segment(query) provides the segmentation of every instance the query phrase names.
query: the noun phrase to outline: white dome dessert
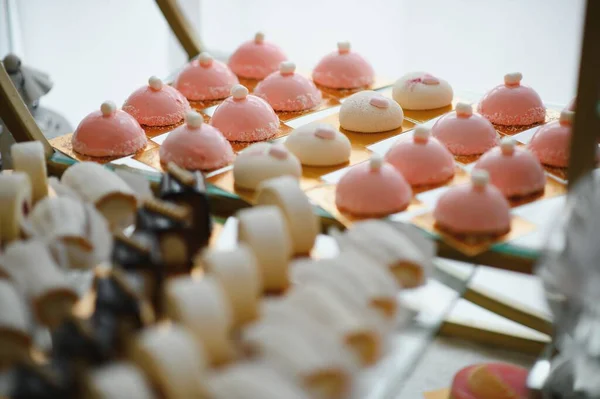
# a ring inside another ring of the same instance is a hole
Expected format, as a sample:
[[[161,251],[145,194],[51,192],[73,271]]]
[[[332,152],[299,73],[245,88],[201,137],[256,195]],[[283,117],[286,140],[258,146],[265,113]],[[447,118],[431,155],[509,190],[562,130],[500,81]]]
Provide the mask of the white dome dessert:
[[[313,122],[297,128],[289,135],[284,145],[291,152],[299,159],[302,165],[311,166],[332,166],[342,164],[348,162],[351,152],[351,147],[350,140],[343,134],[330,125],[318,122]]]

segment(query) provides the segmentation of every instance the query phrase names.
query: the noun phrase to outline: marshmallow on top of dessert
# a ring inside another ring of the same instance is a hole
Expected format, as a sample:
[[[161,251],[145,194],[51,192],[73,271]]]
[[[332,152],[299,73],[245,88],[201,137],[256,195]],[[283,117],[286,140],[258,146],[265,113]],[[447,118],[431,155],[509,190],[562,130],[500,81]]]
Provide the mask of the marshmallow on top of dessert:
[[[238,84],[232,87],[231,92],[231,96],[221,103],[215,110],[211,119],[210,124],[220,130],[229,141],[251,142],[267,140],[273,137],[278,133],[280,124],[279,118],[275,113],[272,107],[263,99],[254,95],[250,95],[247,88]]]
[[[235,160],[233,170],[235,185],[240,188],[255,190],[261,182],[271,178],[287,175],[300,178],[302,172],[302,168],[299,160],[281,144],[261,143],[255,143],[240,153]]]
[[[280,63],[288,59],[281,49],[275,44],[265,41],[265,35],[258,31],[253,39],[242,44],[231,56],[228,64],[231,69],[238,77],[250,79],[262,80],[270,74],[278,70]]]
[[[485,170],[489,173],[491,183],[500,190],[505,197],[510,198],[528,196],[544,192],[546,178],[544,170],[538,159],[529,151],[523,148],[516,146],[516,141],[510,137],[504,137],[501,142],[500,146],[494,148],[485,153],[477,162],[473,168]]]
[[[462,369],[454,376],[450,393],[450,399],[525,399],[529,397],[526,381],[530,370],[515,365],[504,363],[489,363],[487,364],[478,364],[469,366]]]
[[[528,86],[521,85],[522,74],[518,72],[504,75],[504,84],[498,86],[489,91],[481,100],[478,105],[477,111],[491,122],[497,125],[508,126],[525,126],[544,122],[546,111],[545,107],[540,97],[536,91]]]
[[[402,108],[394,101],[385,97],[379,93],[370,90],[366,90],[354,94],[346,99],[341,105],[339,117],[341,127],[346,130],[362,133],[376,133],[388,131],[401,127],[404,117]]]
[[[259,83],[254,90],[254,94],[264,99],[277,111],[301,111],[313,108],[319,105],[322,99],[321,93],[316,87],[312,81],[299,74],[295,73],[296,65],[290,61],[283,61],[279,67],[279,71],[272,73]]]
[[[455,235],[464,235],[476,237],[480,236],[499,236],[510,232],[510,205],[502,194],[499,189],[489,183],[489,173],[484,170],[473,170],[470,183],[452,187],[440,197],[434,210],[435,225],[442,230]]]
[[[473,113],[472,104],[464,103],[457,103],[455,111],[447,114],[440,118],[431,129],[432,135],[436,138],[448,148],[453,155],[480,155],[498,144],[498,140],[497,134],[492,124],[486,119],[479,115]]]
[[[336,196],[335,200],[336,206],[340,211],[358,217],[381,217],[406,210],[412,198],[412,191],[410,186],[402,175],[391,165],[383,161],[381,156],[374,154],[369,161],[354,166],[341,178],[336,187]]]
[[[126,112],[133,116],[142,126],[153,127],[164,127],[178,124],[183,121],[186,113],[190,108],[189,102],[177,89],[165,84],[157,76],[153,76],[148,79],[148,84],[134,91],[126,100],[122,108]]]
[[[540,127],[533,136],[527,147],[540,161],[543,165],[566,168],[569,162],[571,137],[572,137],[572,122],[575,114],[571,111],[563,110],[558,121],[554,121]]]
[[[93,112],[86,116],[80,123],[76,129],[71,139],[73,148],[77,152],[81,154],[95,157],[114,156],[125,156],[130,155],[144,148],[148,142],[144,131],[136,119],[126,112],[117,109],[115,103],[111,101],[107,101],[102,104],[99,110]]]
[[[401,173],[411,186],[434,185],[444,183],[453,177],[455,168],[453,156],[446,147],[439,142],[436,138],[430,137],[430,129],[420,125],[415,127],[412,138],[400,137],[391,149],[386,153],[385,159]]]
[[[287,138],[284,144],[300,161],[303,165],[310,166],[332,166],[342,164],[348,162],[351,154],[351,144],[348,138],[343,134],[330,125],[318,122],[312,122],[295,129]]]
[[[367,87],[373,84],[374,80],[374,71],[372,67],[360,54],[351,51],[351,44],[346,41],[337,43],[337,51],[331,52],[321,59],[313,71],[312,77],[314,82],[319,85],[329,88],[338,89],[353,89]]]
[[[445,107],[451,105],[453,98],[453,89],[447,81],[422,71],[418,71],[405,74],[394,83],[393,90],[393,98],[403,109],[410,110],[427,110]]]
[[[171,161],[183,169],[192,170],[212,170],[220,168],[227,165],[233,161],[234,155],[231,145],[218,129],[203,122],[203,117],[198,113],[194,111],[189,111],[186,117],[186,123],[172,131],[160,147],[159,152],[161,164],[166,165]]]
[[[214,59],[210,54],[204,52],[199,55],[197,59],[189,62],[177,76],[173,85],[178,90],[190,101],[206,101],[223,99],[229,96],[231,89],[234,85],[239,83],[238,79],[225,63]]]

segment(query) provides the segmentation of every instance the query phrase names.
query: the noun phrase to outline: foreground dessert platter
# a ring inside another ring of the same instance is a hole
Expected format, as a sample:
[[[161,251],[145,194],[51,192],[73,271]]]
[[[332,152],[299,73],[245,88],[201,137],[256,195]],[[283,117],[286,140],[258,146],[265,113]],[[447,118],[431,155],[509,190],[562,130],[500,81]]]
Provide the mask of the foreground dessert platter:
[[[393,88],[393,98],[404,110],[428,110],[445,107],[451,105],[453,98],[453,90],[447,81],[425,72],[416,71],[404,75],[395,82]]]
[[[159,78],[153,76],[148,79],[148,85],[142,87],[133,92],[127,99],[121,109],[133,116],[142,127],[167,127],[177,125],[183,122],[185,115],[190,109],[190,105],[184,95],[174,88],[163,83]]]
[[[371,65],[358,53],[351,51],[351,46],[349,42],[339,42],[337,45],[337,51],[331,53],[322,58],[315,67],[312,74],[313,81],[318,85],[328,88],[340,90],[366,88],[372,85],[375,79],[375,74]]]

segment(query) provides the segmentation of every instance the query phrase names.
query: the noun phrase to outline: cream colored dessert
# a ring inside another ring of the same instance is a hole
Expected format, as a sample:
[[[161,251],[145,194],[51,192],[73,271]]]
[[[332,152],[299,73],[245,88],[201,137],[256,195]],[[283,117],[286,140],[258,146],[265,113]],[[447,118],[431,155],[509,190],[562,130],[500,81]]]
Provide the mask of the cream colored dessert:
[[[128,362],[114,362],[94,369],[87,375],[86,382],[87,399],[155,399],[156,397],[148,381],[139,368]]]
[[[403,109],[410,110],[427,110],[445,107],[451,105],[453,97],[453,90],[448,82],[425,72],[418,71],[405,74],[395,82],[393,89],[393,98]]]
[[[331,125],[318,122],[313,122],[297,128],[288,136],[284,144],[288,150],[294,154],[300,161],[302,165],[311,166],[331,166],[343,164],[348,162],[351,154],[351,144],[349,140],[345,135],[338,131]]]
[[[263,143],[257,143],[252,145],[240,153],[235,159],[233,171],[235,185],[240,188],[254,190],[258,187],[261,182],[271,178],[287,175],[300,178],[302,171],[301,165],[297,158],[283,146],[279,144]]]
[[[10,174],[0,174],[0,242],[8,242],[20,238],[21,234],[21,226],[27,214],[30,210],[32,206],[32,189],[28,175],[22,172],[17,172]]]
[[[394,101],[383,96],[375,91],[366,90],[354,94],[346,99],[342,104],[339,115],[340,125],[343,129],[355,132],[364,133],[376,133],[393,130],[401,127],[404,117],[403,109]]]
[[[34,204],[48,195],[48,186],[46,160],[42,143],[38,141],[32,141],[30,142],[16,143],[11,146],[11,156],[14,170],[25,173],[28,175],[32,190],[32,200]]]

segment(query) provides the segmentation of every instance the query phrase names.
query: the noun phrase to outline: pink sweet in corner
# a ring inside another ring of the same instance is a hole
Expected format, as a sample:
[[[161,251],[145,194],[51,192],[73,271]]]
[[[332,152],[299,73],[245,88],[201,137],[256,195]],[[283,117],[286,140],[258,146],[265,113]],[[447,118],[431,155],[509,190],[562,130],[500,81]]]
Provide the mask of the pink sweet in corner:
[[[109,101],[103,103],[100,110],[95,111],[86,116],[80,123],[74,133],[71,140],[74,151],[81,154],[95,157],[116,156],[125,156],[130,155],[144,148],[148,142],[144,131],[138,122],[129,114],[121,110],[117,110],[114,102]]]
[[[159,152],[161,164],[166,165],[170,162],[173,162],[182,168],[189,170],[211,170],[220,168],[229,164],[234,160],[234,154],[231,145],[219,130],[214,127],[204,123],[201,115],[191,110],[186,117],[186,124],[180,126],[171,132],[160,147]]]
[[[190,110],[190,106],[187,100],[179,91],[172,87],[164,84],[159,78],[152,76],[149,80],[147,85],[140,88],[133,92],[124,103],[123,110],[133,116],[141,125],[151,127],[163,127],[178,124],[184,119],[186,112]]]
[[[295,64],[289,61],[285,61],[280,64],[279,71],[271,74],[258,84],[254,90],[254,94],[264,99],[277,111],[300,111],[310,109],[319,105],[322,99],[321,93],[311,81],[303,76],[295,73]]]
[[[215,110],[211,119],[210,124],[218,128],[229,141],[251,142],[267,140],[275,136],[279,132],[280,122],[272,107],[267,102],[261,98],[253,95],[249,95],[246,87],[238,84],[233,87],[231,91],[232,96],[223,101]]]
[[[201,53],[197,60],[192,61],[184,67],[175,80],[174,87],[180,91],[189,101],[206,101],[223,99],[229,96],[231,89],[234,85],[239,83],[238,79],[228,66],[222,62],[215,60],[207,53]]]
[[[471,104],[463,103],[456,104],[456,111],[447,114],[440,118],[431,129],[431,134],[448,148],[453,155],[477,155],[481,154],[495,146],[498,141],[497,134],[492,124],[486,119],[477,114],[473,114]]]
[[[427,127],[421,126],[415,127],[412,139],[400,138],[388,152],[385,157],[386,161],[396,168],[405,178],[411,186],[434,185],[445,183],[454,176],[455,166],[453,157],[446,147],[440,143],[437,139],[430,137],[430,131]]]
[[[371,65],[359,54],[351,51],[350,42],[340,42],[338,45],[338,50],[327,55],[319,62],[313,71],[312,78],[315,83],[325,87],[336,89],[355,89],[369,86],[374,83],[374,71]]]
[[[539,160],[529,151],[523,148],[516,146],[516,141],[510,137],[506,137],[502,139],[501,145],[490,150],[484,154],[477,162],[473,168],[485,170],[490,174],[490,182],[500,190],[504,196],[508,198],[525,196],[543,192],[546,181],[546,176],[543,168]]]
[[[278,70],[280,64],[288,58],[279,47],[272,43],[264,41],[264,34],[257,32],[253,40],[243,43],[231,56],[228,64],[231,69],[237,76],[242,78],[262,80],[270,74]]]
[[[336,187],[336,207],[342,212],[358,217],[381,217],[406,210],[412,198],[412,192],[411,188],[402,175],[394,167],[387,163],[386,164],[380,156],[374,155],[369,162],[364,162],[353,167],[341,178]]]
[[[538,93],[530,87],[521,85],[522,73],[511,73],[504,76],[505,83],[496,87],[490,91],[483,97],[478,105],[477,111],[491,122],[498,125],[511,126],[525,126],[544,122],[545,118],[546,110]]]

